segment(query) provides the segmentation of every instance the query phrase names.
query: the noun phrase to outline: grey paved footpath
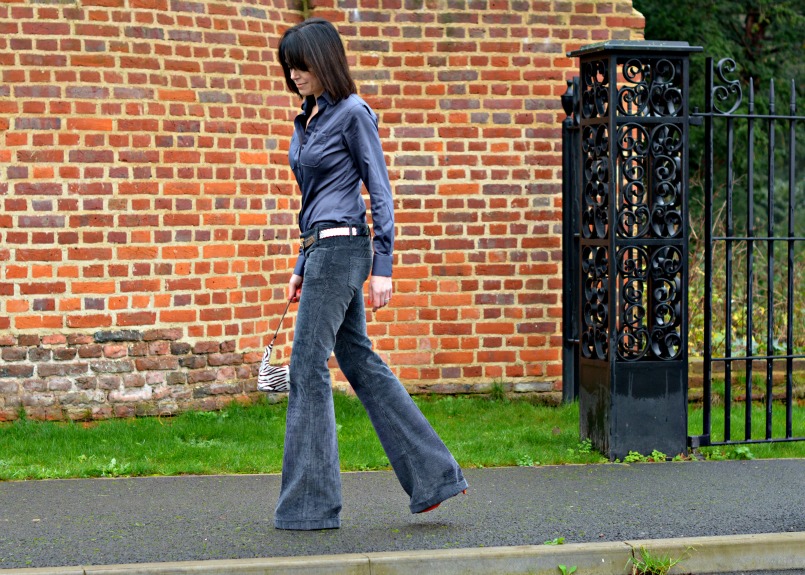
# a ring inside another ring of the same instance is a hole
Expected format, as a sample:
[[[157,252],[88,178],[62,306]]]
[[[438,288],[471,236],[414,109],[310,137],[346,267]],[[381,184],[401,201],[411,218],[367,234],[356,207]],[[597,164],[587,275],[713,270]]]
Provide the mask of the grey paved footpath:
[[[392,472],[344,473],[343,478],[344,505],[341,530],[294,532],[274,530],[272,517],[280,480],[278,475],[161,477],[52,481],[0,482],[0,570],[28,567],[193,561],[533,545],[564,536],[565,544],[746,534],[805,532],[805,460],[746,461],[476,469],[466,470],[470,494],[453,498],[431,513],[410,515],[407,500]]]

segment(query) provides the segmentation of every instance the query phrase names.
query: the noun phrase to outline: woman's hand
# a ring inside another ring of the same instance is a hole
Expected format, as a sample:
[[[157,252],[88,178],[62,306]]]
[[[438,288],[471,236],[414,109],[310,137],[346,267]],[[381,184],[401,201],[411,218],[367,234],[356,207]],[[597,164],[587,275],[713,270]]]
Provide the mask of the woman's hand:
[[[298,302],[301,295],[301,290],[303,281],[303,277],[295,274],[293,274],[289,282],[288,287],[288,299],[293,302]]]
[[[391,277],[377,276],[372,276],[369,283],[369,302],[372,307],[373,312],[389,304],[392,292],[392,284]]]

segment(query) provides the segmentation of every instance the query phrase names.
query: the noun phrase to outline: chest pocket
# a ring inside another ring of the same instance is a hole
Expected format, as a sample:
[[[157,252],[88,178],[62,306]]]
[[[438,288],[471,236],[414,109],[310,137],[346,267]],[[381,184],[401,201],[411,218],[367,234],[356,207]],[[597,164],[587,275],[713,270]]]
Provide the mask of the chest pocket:
[[[327,132],[316,130],[308,136],[307,140],[301,150],[299,160],[300,164],[306,167],[317,167],[321,163],[327,144]]]

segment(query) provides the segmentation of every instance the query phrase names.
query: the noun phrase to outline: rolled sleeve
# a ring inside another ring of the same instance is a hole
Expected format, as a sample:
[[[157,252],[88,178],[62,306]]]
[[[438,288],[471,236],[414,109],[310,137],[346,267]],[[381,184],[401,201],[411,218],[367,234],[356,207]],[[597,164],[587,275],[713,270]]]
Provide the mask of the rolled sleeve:
[[[293,273],[299,276],[304,276],[305,257],[303,252],[301,247],[295,266]]]
[[[351,108],[344,132],[345,143],[356,168],[369,193],[374,235],[373,245],[374,255],[372,275],[392,277],[392,270],[394,235],[394,210],[390,183],[378,131],[377,118],[368,106],[364,104]]]

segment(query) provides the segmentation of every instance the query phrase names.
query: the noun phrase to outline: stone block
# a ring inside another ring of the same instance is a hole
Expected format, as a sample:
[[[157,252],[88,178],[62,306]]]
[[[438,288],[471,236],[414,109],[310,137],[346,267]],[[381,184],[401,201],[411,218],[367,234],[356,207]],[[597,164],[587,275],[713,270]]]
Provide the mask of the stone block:
[[[19,335],[18,340],[18,346],[28,348],[33,347],[38,347],[40,344],[40,338],[38,335],[28,334]]]
[[[91,414],[91,418],[94,420],[102,420],[109,419],[113,417],[114,413],[112,406],[105,404],[106,405],[92,406],[90,410]]]
[[[27,418],[32,419],[46,421],[59,421],[64,419],[64,416],[62,408],[57,406],[34,406],[26,409]]]
[[[183,386],[179,387],[171,387],[171,397],[178,400],[185,400],[192,399],[194,390],[188,386]]]
[[[46,362],[51,360],[52,354],[52,350],[45,348],[38,347],[36,348],[30,348],[27,355],[29,361],[34,362]]]
[[[94,341],[92,336],[84,334],[73,334],[67,336],[67,341],[68,345],[77,346],[85,346],[90,344]]]
[[[143,402],[135,405],[135,415],[138,417],[152,417],[158,415],[158,411],[156,405],[151,403]]]
[[[161,340],[159,341],[155,341],[148,344],[148,355],[166,355],[170,353],[170,349],[171,343],[167,341]]]
[[[4,347],[0,353],[0,358],[5,361],[11,362],[24,360],[27,356],[27,349],[19,347]]]
[[[87,345],[83,345],[77,348],[78,356],[85,359],[96,358],[102,357],[103,349],[101,345],[97,344],[91,344]]]
[[[128,388],[124,390],[114,390],[109,392],[108,398],[110,403],[120,403],[139,402],[150,401],[152,397],[152,388],[149,386],[145,386],[141,388]]]
[[[100,373],[128,373],[134,371],[134,363],[130,360],[121,360],[117,361],[113,360],[102,360],[98,361],[94,361],[89,364],[93,372]]]
[[[129,376],[122,376],[109,374],[97,376],[97,381],[96,388],[102,390],[115,390],[120,389],[123,378]]]
[[[41,393],[31,392],[33,393],[22,393],[22,404],[28,407],[44,407],[53,406],[56,401],[55,394]]]
[[[164,416],[172,415],[178,413],[179,409],[178,405],[175,400],[170,399],[166,399],[158,402],[157,407],[158,414]]]
[[[62,411],[66,419],[74,421],[86,421],[92,419],[92,409],[85,407],[66,405],[68,406],[63,406]]]
[[[20,387],[20,382],[17,380],[4,380],[0,379],[0,394],[5,395],[15,395],[19,393]]]
[[[63,377],[54,377],[46,379],[46,386],[47,390],[52,391],[69,391],[73,389],[74,385],[73,380],[69,378]]]
[[[174,328],[170,329],[155,329],[146,331],[143,335],[143,340],[146,341],[165,340],[174,341],[180,339],[183,335],[183,331],[178,328]]]
[[[166,383],[169,385],[179,385],[187,383],[187,374],[182,372],[172,372],[167,374]]]
[[[182,342],[174,342],[169,345],[172,355],[186,355],[192,351],[192,347],[190,344]]]
[[[135,330],[122,330],[120,331],[105,331],[97,332],[93,335],[95,343],[120,342],[127,342],[142,341],[142,334]]]
[[[188,372],[187,376],[188,382],[190,384],[208,381],[215,381],[217,373],[213,370],[196,370]]]
[[[135,360],[135,365],[139,371],[162,370],[174,370],[179,368],[179,359],[173,356],[160,356],[158,357],[149,357],[139,358]]]
[[[103,346],[103,356],[108,359],[117,359],[128,356],[128,347],[126,344],[116,343],[111,343]]]
[[[76,363],[61,363],[57,364],[53,363],[49,363],[37,364],[36,369],[37,373],[40,377],[61,376],[78,376],[88,374],[88,364],[80,362]]]
[[[205,342],[199,342],[195,344],[193,348],[193,352],[197,354],[201,354],[218,353],[220,350],[220,344],[216,341],[207,341]]]
[[[67,361],[74,360],[77,355],[77,348],[69,348],[61,347],[53,350],[53,359],[59,361]]]
[[[45,380],[36,378],[31,378],[23,381],[23,389],[27,391],[34,392],[40,392],[47,391],[47,384]]]
[[[240,393],[242,390],[240,383],[214,383],[209,386],[209,390],[210,394],[215,395],[232,395]]]
[[[158,385],[166,383],[166,376],[165,372],[161,371],[149,371],[145,373],[145,379],[147,385]]]
[[[512,390],[516,393],[552,392],[553,390],[553,382],[525,382],[521,383],[515,383]]]
[[[100,390],[82,390],[84,391],[71,392],[63,394],[60,398],[60,403],[63,405],[70,405],[72,406],[93,403],[104,403],[106,400],[106,394]]]
[[[134,406],[123,404],[117,404],[112,407],[112,412],[115,418],[129,418],[135,416],[135,410]]]
[[[20,365],[17,364],[13,365],[0,365],[0,378],[15,377],[23,378],[32,376],[34,372],[34,366],[25,364]]]
[[[148,344],[143,342],[139,342],[129,346],[129,355],[133,357],[143,357],[148,355]]]
[[[139,373],[132,373],[124,375],[122,379],[124,387],[143,387],[146,383],[144,374]]]
[[[204,355],[194,355],[192,356],[181,357],[179,360],[179,365],[184,368],[191,369],[198,369],[203,368],[207,366],[207,357]]]
[[[239,365],[243,363],[243,359],[241,354],[233,353],[214,353],[207,356],[207,361],[210,366]]]
[[[14,421],[18,419],[18,414],[16,409],[11,409],[7,407],[2,407],[0,410],[0,422],[7,422]]]
[[[75,378],[75,384],[77,388],[82,389],[96,389],[98,380],[96,376],[89,376],[87,377],[81,377]]]

